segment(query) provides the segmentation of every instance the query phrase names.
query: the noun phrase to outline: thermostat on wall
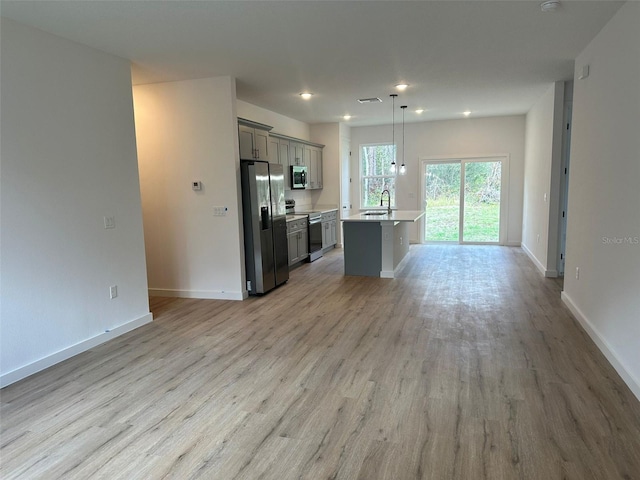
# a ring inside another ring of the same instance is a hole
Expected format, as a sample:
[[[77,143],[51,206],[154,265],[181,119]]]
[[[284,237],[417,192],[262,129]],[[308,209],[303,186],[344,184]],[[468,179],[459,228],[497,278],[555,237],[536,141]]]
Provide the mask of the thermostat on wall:
[[[192,189],[195,191],[200,191],[202,188],[202,183],[199,181],[193,181],[192,184]]]

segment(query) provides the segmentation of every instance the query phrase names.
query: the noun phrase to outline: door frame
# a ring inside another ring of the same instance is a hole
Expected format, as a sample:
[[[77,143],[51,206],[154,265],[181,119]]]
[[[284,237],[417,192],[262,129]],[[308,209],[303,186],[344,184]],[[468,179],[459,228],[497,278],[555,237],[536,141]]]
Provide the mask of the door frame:
[[[419,208],[424,212],[426,208],[426,192],[425,169],[428,164],[447,163],[461,162],[461,182],[464,178],[464,169],[465,163],[475,159],[479,161],[491,161],[491,159],[502,162],[501,171],[500,219],[499,234],[499,242],[471,242],[459,241],[454,243],[469,245],[507,245],[508,220],[509,181],[510,175],[509,169],[510,161],[510,154],[506,153],[499,153],[497,154],[475,154],[455,155],[423,156],[419,157],[420,165],[420,194],[422,199],[419,203]],[[460,234],[462,235],[463,229],[464,207],[464,185],[461,184],[460,203]],[[425,241],[425,228],[426,214],[419,219],[419,241],[421,244],[430,243]]]

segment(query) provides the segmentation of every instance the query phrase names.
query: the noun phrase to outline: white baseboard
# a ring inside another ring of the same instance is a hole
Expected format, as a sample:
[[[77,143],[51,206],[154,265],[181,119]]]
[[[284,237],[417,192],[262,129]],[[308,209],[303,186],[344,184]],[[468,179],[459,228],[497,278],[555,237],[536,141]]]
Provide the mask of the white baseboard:
[[[243,300],[247,298],[247,293],[238,291],[231,292],[227,291],[211,291],[189,290],[166,289],[148,288],[149,296],[170,297],[190,298],[199,299],[231,300]]]
[[[29,364],[4,374],[0,375],[0,387],[4,387],[70,358],[76,355],[146,324],[153,321],[152,313],[148,313],[143,316],[76,344]]]
[[[640,400],[640,382],[630,371],[619,358],[613,349],[606,340],[567,294],[563,291],[561,295],[562,300],[585,330],[607,359],[630,389],[635,396]]]
[[[542,275],[546,277],[547,275],[547,270],[531,251],[530,251],[524,243],[522,243],[521,246],[522,249],[532,261],[541,273]]]

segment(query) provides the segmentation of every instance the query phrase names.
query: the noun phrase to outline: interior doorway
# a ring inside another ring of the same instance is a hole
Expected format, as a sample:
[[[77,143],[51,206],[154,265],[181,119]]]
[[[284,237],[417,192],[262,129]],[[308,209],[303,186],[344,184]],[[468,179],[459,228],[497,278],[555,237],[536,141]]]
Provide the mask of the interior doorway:
[[[421,240],[425,243],[442,242],[465,244],[505,244],[506,190],[506,174],[508,170],[508,160],[506,156],[492,156],[449,159],[431,159],[422,161],[422,191],[425,213],[422,224]]]

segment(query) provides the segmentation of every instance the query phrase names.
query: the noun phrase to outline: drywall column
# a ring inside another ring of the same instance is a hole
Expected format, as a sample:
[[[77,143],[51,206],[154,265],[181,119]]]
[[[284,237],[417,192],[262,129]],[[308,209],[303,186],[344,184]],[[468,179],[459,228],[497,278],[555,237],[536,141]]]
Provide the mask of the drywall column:
[[[558,219],[560,192],[560,172],[562,161],[562,147],[564,96],[564,82],[555,82],[529,111],[526,118],[525,160],[522,246],[544,276],[557,277]]]
[[[229,76],[136,86],[134,92],[136,126],[150,295],[240,300],[246,297],[241,208],[238,139],[236,115],[235,80]],[[192,182],[201,182],[201,190],[192,190]],[[216,207],[222,207],[223,216],[216,215]]]

